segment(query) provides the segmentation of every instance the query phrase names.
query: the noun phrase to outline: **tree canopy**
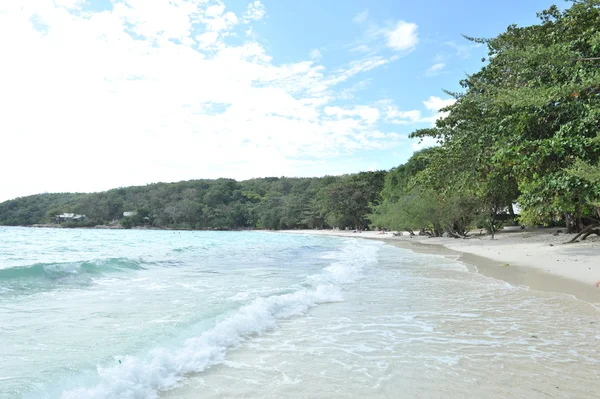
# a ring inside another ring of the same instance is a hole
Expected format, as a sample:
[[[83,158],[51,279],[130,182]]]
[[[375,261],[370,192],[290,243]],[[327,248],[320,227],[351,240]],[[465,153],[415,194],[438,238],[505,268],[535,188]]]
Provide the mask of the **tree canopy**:
[[[252,228],[283,229],[337,227],[342,228],[365,228],[368,224],[369,205],[378,202],[385,172],[379,171],[340,176],[328,176],[320,178],[270,178],[254,179],[240,182],[230,179],[196,180],[173,183],[160,183],[137,187],[120,188],[99,193],[83,194],[42,194],[14,199],[0,204],[0,225],[26,225],[52,223],[58,214],[73,213],[87,215],[87,221],[71,224],[75,226],[94,226],[121,220],[124,227],[132,227],[137,225],[197,229],[229,229]],[[133,212],[131,216],[124,217],[123,212]]]
[[[427,166],[411,176],[413,187],[418,187],[418,192],[396,198],[391,193],[407,186],[405,180],[399,182],[395,188],[385,187],[383,205],[376,210],[374,219],[382,223],[394,224],[390,207],[413,209],[405,202],[424,195],[426,204],[437,200],[435,207],[442,214],[448,214],[443,209],[449,204],[456,204],[449,210],[456,215],[450,218],[453,224],[460,219],[461,209],[472,209],[469,223],[484,226],[493,233],[499,214],[512,212],[511,204],[516,201],[521,207],[520,222],[528,225],[548,224],[563,220],[571,231],[582,230],[584,219],[594,214],[592,207],[599,198],[598,182],[595,178],[600,157],[600,142],[598,138],[600,122],[600,0],[580,0],[562,12],[555,5],[539,13],[540,23],[528,27],[509,26],[506,31],[491,39],[466,38],[487,46],[488,54],[480,71],[468,76],[460,82],[463,92],[450,94],[457,100],[445,109],[447,116],[438,120],[434,128],[415,131],[411,137],[419,138],[432,137],[439,145],[429,152]],[[423,216],[421,225],[436,224]],[[447,225],[442,227],[450,233],[460,233]],[[431,220],[433,212],[425,212]],[[412,158],[405,166],[416,162]]]

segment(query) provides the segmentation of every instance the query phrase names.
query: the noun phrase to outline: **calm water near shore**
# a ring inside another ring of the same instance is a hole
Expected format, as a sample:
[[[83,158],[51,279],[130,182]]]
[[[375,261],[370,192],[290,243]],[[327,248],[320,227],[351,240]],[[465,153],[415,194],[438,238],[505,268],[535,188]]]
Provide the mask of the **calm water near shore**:
[[[0,228],[0,398],[147,398],[296,397],[415,398],[596,397],[600,389],[600,312],[595,306],[567,295],[537,292],[469,272],[463,264],[435,255],[418,254],[375,241],[347,238],[250,232],[126,231]]]

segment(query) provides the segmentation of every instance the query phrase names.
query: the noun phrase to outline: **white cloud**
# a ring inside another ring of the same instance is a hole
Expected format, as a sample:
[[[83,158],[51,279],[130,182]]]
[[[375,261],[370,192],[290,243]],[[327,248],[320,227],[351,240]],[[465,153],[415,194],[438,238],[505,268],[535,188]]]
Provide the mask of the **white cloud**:
[[[246,13],[244,16],[244,21],[260,20],[265,16],[266,12],[264,5],[260,1],[256,0],[248,5]]]
[[[366,21],[369,15],[369,10],[367,9],[355,15],[353,19],[353,22],[357,24],[361,24]]]
[[[399,21],[392,25],[384,27],[374,24],[369,24],[364,33],[362,38],[352,43],[348,46],[351,53],[366,53],[371,55],[379,53],[383,50],[390,49],[403,55],[415,49],[419,42],[418,35],[418,28],[417,24],[403,21]],[[401,57],[397,54],[390,58],[392,61]]]
[[[392,108],[387,110],[386,116],[389,122],[395,124],[406,125],[418,123],[422,122],[422,118],[421,111],[417,110],[404,111],[400,111],[394,108]]]
[[[225,9],[225,5],[221,3],[214,5],[210,6],[205,10],[204,15],[208,16],[213,18],[221,16],[224,13]]]
[[[356,75],[360,73],[366,72],[376,68],[383,65],[387,64],[392,60],[379,56],[372,56],[351,62],[346,68],[339,69],[333,78],[328,81],[329,84],[334,85],[343,82]]]
[[[54,3],[59,6],[69,9],[78,9],[83,5],[84,5],[86,1],[84,0],[54,0]]]
[[[439,119],[445,118],[448,114],[448,112],[441,112],[440,110],[455,103],[457,100],[452,98],[448,99],[442,99],[436,96],[432,96],[427,100],[423,101],[423,103],[428,110],[435,113],[431,116],[424,119],[428,121],[433,125],[435,125],[435,122]]]
[[[454,99],[442,99],[439,97],[434,96],[430,96],[428,100],[423,101],[424,104],[427,109],[433,111],[438,111],[441,109],[451,105],[455,103],[457,101]]]
[[[443,62],[439,62],[434,64],[426,70],[425,75],[430,76],[435,76],[439,74],[446,66],[447,65]]]
[[[411,147],[414,151],[418,151],[425,148],[429,148],[434,146],[438,144],[435,138],[429,137],[425,137],[423,138],[417,138],[413,139],[413,143],[412,143]]]
[[[222,177],[246,178],[277,174],[302,175],[325,174],[330,166],[325,160],[338,155],[350,156],[358,150],[386,148],[398,142],[399,135],[380,130],[381,110],[369,104],[348,106],[331,103],[340,97],[337,85],[365,72],[386,64],[391,60],[376,56],[362,58],[337,69],[327,70],[313,60],[279,65],[255,38],[242,35],[252,27],[245,24],[265,16],[263,4],[255,0],[242,17],[227,11],[220,0],[114,0],[112,10],[97,12],[76,8],[85,3],[72,0],[66,8],[52,1],[12,0],[0,6],[0,56],[2,60],[0,71],[0,129],[3,148],[8,148],[0,159],[0,169],[13,172],[0,175],[0,199],[46,191],[92,191],[149,182]],[[35,15],[48,27],[40,33],[30,20]],[[238,43],[232,46],[226,40],[236,34]]]
[[[385,119],[388,123],[400,125],[409,125],[423,123],[434,125],[437,120],[447,116],[447,112],[440,112],[441,109],[446,107],[455,103],[456,99],[444,99],[434,96],[430,96],[427,100],[423,101],[423,104],[430,115],[424,116],[421,110],[412,110],[404,111],[400,110],[388,100],[381,101],[378,103],[385,115]]]
[[[434,96],[430,96],[428,100],[422,101],[426,109],[434,113],[431,116],[419,118],[419,122],[424,123],[430,123],[433,127],[436,121],[441,118],[445,118],[448,114],[447,112],[440,112],[440,110],[455,103],[456,99],[444,99]],[[434,146],[438,144],[436,139],[431,137],[425,137],[421,139],[414,139],[411,148],[416,151]]]
[[[331,116],[335,116],[339,118],[348,117],[358,117],[360,118],[369,124],[373,124],[379,120],[380,114],[379,110],[377,108],[365,106],[359,106],[348,109],[344,109],[337,106],[329,106],[324,109],[325,114]]]
[[[471,56],[473,50],[482,46],[483,45],[479,43],[465,44],[458,44],[454,41],[449,41],[445,43],[445,45],[454,49],[457,57],[465,59]]]
[[[342,90],[339,94],[339,98],[345,100],[350,100],[354,99],[356,93],[362,90],[366,89],[372,80],[373,79],[367,79],[359,81],[350,87]]]
[[[216,32],[206,32],[195,37],[201,47],[208,47],[214,45],[217,41],[220,35]]]
[[[360,52],[365,53],[366,53],[372,50],[371,49],[367,44],[355,44],[350,50],[351,52],[356,53]]]
[[[310,53],[310,58],[314,60],[318,60],[322,58],[322,54],[320,50],[318,49],[313,49]]]
[[[394,29],[387,32],[387,45],[394,50],[405,51],[414,49],[418,43],[418,37],[417,32],[418,28],[417,24],[403,21],[399,21],[396,25]]]

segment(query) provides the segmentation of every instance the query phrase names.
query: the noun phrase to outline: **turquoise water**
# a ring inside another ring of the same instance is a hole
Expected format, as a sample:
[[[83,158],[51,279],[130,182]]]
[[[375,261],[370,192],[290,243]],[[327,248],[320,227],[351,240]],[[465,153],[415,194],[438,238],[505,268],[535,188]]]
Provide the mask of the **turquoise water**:
[[[56,398],[359,397],[411,398],[416,397],[594,397],[600,387],[600,321],[596,307],[566,295],[536,292],[468,272],[461,263],[431,255],[421,255],[370,240],[257,232],[201,232],[0,228],[0,398]]]
[[[0,353],[0,397],[53,397],[153,397],[160,391],[173,386],[187,374],[200,371],[223,360],[227,350],[238,345],[252,335],[275,327],[277,320],[304,313],[317,304],[341,300],[340,285],[358,278],[359,269],[373,263],[378,244],[351,246],[342,240],[255,233],[78,230],[3,228],[0,232],[0,332],[3,343]],[[349,263],[336,265],[336,261],[352,257]]]

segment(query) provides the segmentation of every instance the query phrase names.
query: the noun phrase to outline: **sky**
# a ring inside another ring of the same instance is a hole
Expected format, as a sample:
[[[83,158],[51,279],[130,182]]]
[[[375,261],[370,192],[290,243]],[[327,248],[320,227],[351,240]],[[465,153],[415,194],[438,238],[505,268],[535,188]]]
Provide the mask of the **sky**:
[[[365,0],[12,0],[0,3],[0,201],[43,192],[91,192],[126,186],[194,179],[227,177],[240,180],[268,176],[321,176],[391,168],[405,162],[414,151],[430,144],[407,138],[412,131],[433,126],[436,119],[444,115],[438,111],[453,101],[443,90],[459,91],[459,80],[481,68],[486,49],[464,39],[461,34],[476,37],[494,37],[510,24],[529,25],[537,22],[536,13],[561,0],[429,0],[423,1]]]

